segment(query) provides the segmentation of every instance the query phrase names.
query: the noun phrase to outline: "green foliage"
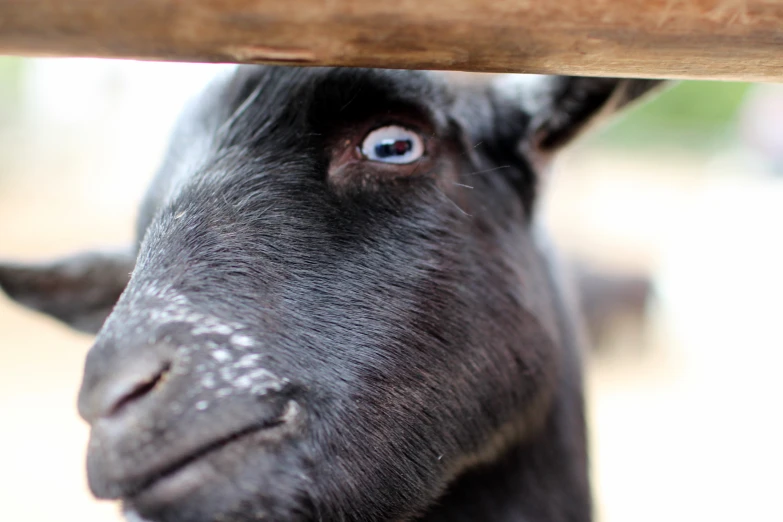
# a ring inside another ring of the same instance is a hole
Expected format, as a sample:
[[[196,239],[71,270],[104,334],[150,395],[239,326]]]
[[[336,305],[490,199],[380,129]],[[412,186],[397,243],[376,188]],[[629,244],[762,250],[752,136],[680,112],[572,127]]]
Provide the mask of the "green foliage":
[[[19,100],[21,92],[23,60],[19,58],[0,56],[0,118],[7,119]]]
[[[594,143],[606,146],[636,148],[651,146],[665,146],[700,149],[715,147],[717,143],[725,139],[732,128],[738,111],[746,94],[753,84],[745,83],[697,81],[684,81],[662,93],[652,100],[637,107],[607,127],[593,138]]]

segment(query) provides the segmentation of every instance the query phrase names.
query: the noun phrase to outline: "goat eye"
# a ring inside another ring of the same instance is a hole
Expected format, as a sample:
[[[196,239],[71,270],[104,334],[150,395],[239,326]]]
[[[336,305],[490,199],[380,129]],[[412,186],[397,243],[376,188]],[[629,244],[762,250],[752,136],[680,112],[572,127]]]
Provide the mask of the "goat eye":
[[[418,133],[400,126],[391,125],[379,128],[369,133],[361,144],[361,152],[366,159],[373,161],[396,164],[408,164],[418,160],[424,155],[424,142]]]

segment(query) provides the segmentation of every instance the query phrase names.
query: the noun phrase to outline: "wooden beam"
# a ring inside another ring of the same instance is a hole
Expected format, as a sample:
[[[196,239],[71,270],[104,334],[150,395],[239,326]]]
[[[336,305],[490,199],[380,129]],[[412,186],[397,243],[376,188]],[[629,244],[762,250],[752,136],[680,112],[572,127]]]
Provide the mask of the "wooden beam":
[[[691,78],[760,81],[783,81],[783,0],[151,0],[0,0],[0,54],[63,56],[87,56],[161,60],[357,66],[644,77]]]

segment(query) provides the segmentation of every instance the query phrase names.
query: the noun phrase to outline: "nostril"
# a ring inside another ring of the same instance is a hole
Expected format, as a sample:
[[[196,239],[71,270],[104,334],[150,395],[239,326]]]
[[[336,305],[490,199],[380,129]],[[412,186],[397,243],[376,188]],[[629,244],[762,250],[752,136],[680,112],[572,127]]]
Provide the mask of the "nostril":
[[[119,397],[107,413],[107,417],[118,413],[124,407],[134,401],[141,398],[146,395],[164,382],[170,370],[170,364],[166,363],[157,374],[146,380],[136,383],[135,387],[129,390],[126,394]]]
[[[111,407],[107,411],[106,416],[115,415],[127,405],[143,397],[161,385],[166,379],[171,367],[171,363],[166,363],[158,372],[147,379],[137,382],[128,390],[123,394],[118,396]]]
[[[77,405],[79,413],[88,423],[92,424],[103,418],[118,414],[133,403],[140,402],[143,398],[151,399],[150,395],[162,396],[161,390],[170,373],[176,373],[176,365],[171,348],[167,345],[152,345],[143,350],[108,353],[93,350],[88,355]],[[145,404],[151,401],[145,399]]]

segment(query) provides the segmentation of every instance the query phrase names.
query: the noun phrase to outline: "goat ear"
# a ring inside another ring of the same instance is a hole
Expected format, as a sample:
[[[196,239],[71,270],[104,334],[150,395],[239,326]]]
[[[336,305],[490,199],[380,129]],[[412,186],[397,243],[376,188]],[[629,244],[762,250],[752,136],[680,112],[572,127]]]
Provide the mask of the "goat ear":
[[[644,95],[665,82],[658,80],[647,80],[561,76],[517,75],[505,76],[495,83],[496,92],[505,104],[510,103],[521,109],[529,119],[522,141],[526,149],[541,153],[553,152],[567,144],[600,115],[613,112]]]
[[[51,315],[78,330],[95,334],[100,328],[126,286],[135,263],[135,256],[129,251],[113,253],[86,253],[64,258],[50,263],[32,265],[16,263],[0,263],[0,287],[9,297],[30,308]]]

